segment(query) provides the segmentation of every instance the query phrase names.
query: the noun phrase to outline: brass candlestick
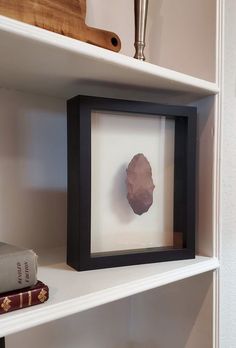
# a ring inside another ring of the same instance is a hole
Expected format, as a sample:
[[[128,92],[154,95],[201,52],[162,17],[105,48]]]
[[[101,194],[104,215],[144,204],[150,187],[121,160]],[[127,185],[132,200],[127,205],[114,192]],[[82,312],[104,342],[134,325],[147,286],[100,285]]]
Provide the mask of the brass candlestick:
[[[145,42],[146,26],[148,7],[148,0],[134,0],[135,20],[135,42],[134,44],[136,52],[135,53],[134,58],[145,61],[145,58],[144,54]]]

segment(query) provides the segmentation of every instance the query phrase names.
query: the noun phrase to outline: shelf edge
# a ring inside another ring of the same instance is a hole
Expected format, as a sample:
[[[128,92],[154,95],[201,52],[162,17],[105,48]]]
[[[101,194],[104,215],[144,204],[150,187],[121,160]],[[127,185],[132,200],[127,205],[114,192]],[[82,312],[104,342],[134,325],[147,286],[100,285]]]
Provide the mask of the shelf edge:
[[[1,335],[5,336],[27,329],[58,319],[84,311],[105,304],[127,297],[168,284],[194,276],[206,272],[216,270],[219,266],[219,262],[217,258],[210,258],[195,264],[184,266],[178,270],[174,270],[162,273],[163,275],[150,276],[137,281],[133,281],[127,284],[117,286],[103,290],[90,294],[56,304],[45,307],[35,308],[33,311],[18,313],[15,318],[10,318],[5,320],[5,324],[1,328]]]
[[[206,95],[217,94],[219,93],[219,88],[216,83],[205,80],[199,78],[166,68],[146,62],[142,62],[131,57],[117,53],[77,40],[43,29],[0,15],[0,30],[4,31],[25,37],[29,39],[70,51],[96,60],[102,60],[108,63],[135,71],[136,72],[142,73],[168,81],[172,84],[179,84],[183,86],[192,87],[197,92],[205,92]]]

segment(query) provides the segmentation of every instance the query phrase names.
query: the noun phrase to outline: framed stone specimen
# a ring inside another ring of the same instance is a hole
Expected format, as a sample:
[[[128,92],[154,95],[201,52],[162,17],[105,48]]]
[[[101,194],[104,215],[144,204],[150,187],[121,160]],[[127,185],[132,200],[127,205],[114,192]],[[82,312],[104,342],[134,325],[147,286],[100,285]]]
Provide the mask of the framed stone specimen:
[[[196,134],[197,110],[193,107],[164,105],[152,103],[84,96],[78,96],[68,101],[68,218],[67,263],[78,271],[101,268],[193,258],[195,257],[195,210]]]

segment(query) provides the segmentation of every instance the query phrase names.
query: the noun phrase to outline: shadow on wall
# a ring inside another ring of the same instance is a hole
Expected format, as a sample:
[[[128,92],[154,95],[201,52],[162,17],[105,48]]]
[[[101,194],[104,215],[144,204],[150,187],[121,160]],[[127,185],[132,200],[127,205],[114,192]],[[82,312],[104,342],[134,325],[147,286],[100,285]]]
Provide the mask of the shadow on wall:
[[[110,196],[111,198],[111,206],[113,210],[113,211],[119,219],[121,223],[126,224],[130,222],[135,219],[135,215],[133,211],[128,202],[127,197],[126,176],[126,170],[127,166],[126,165],[122,165],[117,172],[116,176],[114,178],[113,184],[113,188]]]
[[[16,334],[7,336],[6,342],[9,347],[17,347],[19,341],[22,347],[30,347],[39,348],[43,347],[58,348],[74,347],[81,348],[130,348],[128,341],[129,339],[129,324],[130,298],[121,300],[100,306],[94,309],[87,310],[81,313],[44,324]],[[88,272],[80,272],[84,274]]]
[[[66,194],[67,186],[66,131],[66,121],[65,100],[32,94],[0,89],[0,101],[1,105],[0,116],[0,164],[1,168],[0,187],[1,192],[0,201],[1,218],[0,223],[0,240],[26,247],[49,247],[63,245],[66,241]]]
[[[1,215],[2,219],[1,224],[1,230],[5,235],[0,239],[23,247],[40,248],[55,247],[63,245],[66,243],[66,231],[67,217],[66,213],[67,207],[67,197],[66,192],[53,191],[47,190],[23,189],[18,189],[15,193],[13,189],[4,188],[5,194],[4,204],[1,204]]]
[[[164,286],[155,290],[149,291],[144,294],[137,295],[133,297],[132,328],[131,337],[133,338],[131,348],[141,348],[145,347],[152,348],[168,348],[172,347],[179,348],[197,348],[201,347],[208,348],[212,348],[212,272],[200,275]]]
[[[201,101],[198,101],[198,125],[197,168],[197,185],[196,189],[197,195],[197,209],[196,213],[197,219],[197,224],[196,229],[198,232],[198,237],[196,240],[196,250],[201,252],[202,255],[212,255],[212,235],[208,232],[213,230],[212,221],[208,216],[213,216],[213,204],[212,200],[213,194],[212,175],[213,177],[212,171],[214,167],[214,156],[213,156],[215,145],[215,138],[214,133],[215,121],[214,110],[215,100],[214,96],[210,96]]]

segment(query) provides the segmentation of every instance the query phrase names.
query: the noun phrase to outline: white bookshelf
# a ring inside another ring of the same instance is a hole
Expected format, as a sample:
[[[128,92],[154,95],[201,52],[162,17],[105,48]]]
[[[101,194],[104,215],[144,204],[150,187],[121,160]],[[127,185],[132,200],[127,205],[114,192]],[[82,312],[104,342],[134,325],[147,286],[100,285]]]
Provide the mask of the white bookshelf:
[[[208,257],[198,256],[195,259],[125,267],[81,272],[76,272],[66,264],[62,249],[50,250],[39,254],[42,264],[39,269],[39,279],[43,279],[50,289],[50,298],[43,306],[37,306],[15,312],[10,313],[0,317],[1,334],[5,336],[14,333],[86,310],[152,289],[203,273],[215,270],[219,267],[219,263],[217,259]]]
[[[66,37],[4,17],[0,15],[0,39],[2,47],[0,58],[0,64],[5,67],[0,71],[0,84],[6,87],[26,90],[44,94],[68,98],[77,95],[80,85],[103,84],[110,87],[122,86],[148,89],[154,92],[160,90],[175,93],[185,93],[200,96],[206,96],[218,93],[219,89],[216,83],[211,82],[181,73],[146,62],[144,63],[127,56],[119,54]]]
[[[40,250],[46,248],[47,252],[39,252],[40,259],[39,278],[49,286],[50,298],[45,304],[9,313],[0,317],[0,336],[6,336],[6,348],[40,346],[79,348],[139,348],[144,347],[153,348],[160,344],[162,348],[168,348],[174,344],[182,348],[183,342],[188,341],[187,347],[217,347],[218,334],[216,330],[218,323],[218,252],[219,246],[218,229],[219,159],[220,137],[221,81],[220,77],[221,59],[221,27],[222,3],[211,0],[189,1],[181,0],[182,12],[185,19],[192,15],[191,5],[196,7],[196,16],[207,13],[211,14],[211,20],[207,21],[204,14],[202,25],[205,31],[211,24],[215,29],[196,43],[198,47],[194,52],[194,42],[191,47],[199,67],[190,59],[186,68],[179,53],[166,59],[167,66],[156,65],[160,61],[140,62],[124,54],[118,54],[0,16],[0,101],[1,105],[0,118],[2,133],[2,142],[0,155],[2,197],[0,201],[1,221],[0,240]],[[199,118],[198,133],[197,229],[196,242],[198,255],[195,259],[84,272],[77,273],[65,264],[66,231],[66,99],[78,94],[86,94],[120,98],[197,105]],[[159,59],[162,64],[169,53],[168,47],[171,43],[171,29],[164,27],[164,36],[168,39],[160,44],[163,54]],[[106,13],[108,4],[105,0],[102,4],[99,19],[104,22],[104,29],[110,29]],[[73,337],[66,341],[64,326],[76,327],[77,323],[81,326],[73,331]],[[99,315],[112,333],[111,338],[99,325]],[[168,21],[171,3],[167,1],[162,10]],[[49,339],[52,328],[57,331],[58,338],[55,342]],[[118,15],[122,15],[127,2],[121,0]],[[182,49],[186,40],[186,53],[190,44],[183,32],[184,42],[180,42]],[[146,51],[150,58],[157,49],[153,41],[152,52]],[[131,44],[126,37],[121,38],[126,48]],[[182,340],[171,333],[182,331]],[[157,327],[150,329],[152,322],[158,323]],[[81,332],[86,333],[82,345]],[[162,330],[168,323],[168,333]],[[89,21],[91,26],[92,16],[90,10]],[[209,46],[212,52],[204,53]],[[90,7],[98,6],[89,1]],[[109,317],[113,312],[113,323]],[[180,320],[172,320],[176,315]],[[158,307],[154,314],[157,299]],[[173,44],[173,52],[177,49]]]

